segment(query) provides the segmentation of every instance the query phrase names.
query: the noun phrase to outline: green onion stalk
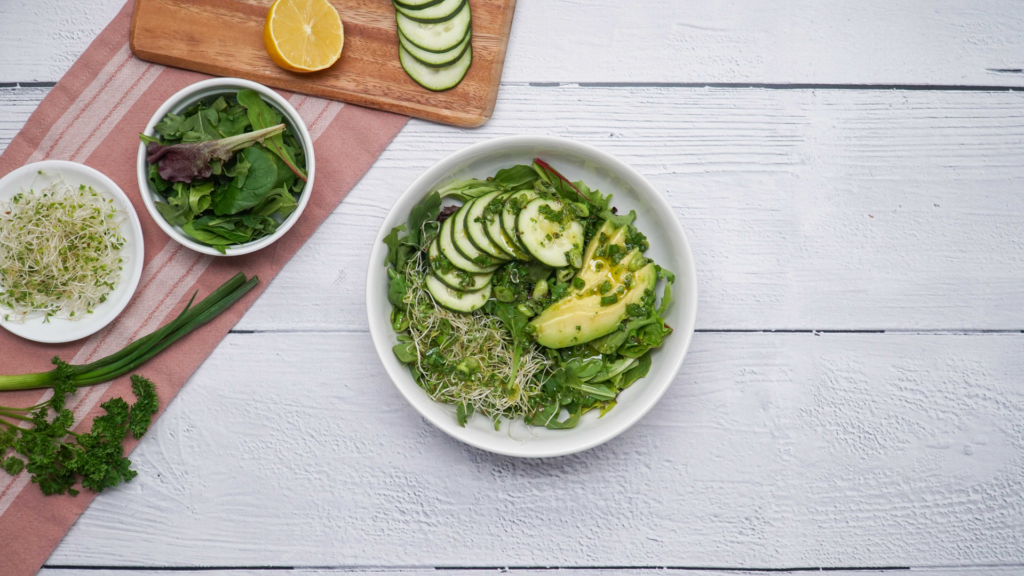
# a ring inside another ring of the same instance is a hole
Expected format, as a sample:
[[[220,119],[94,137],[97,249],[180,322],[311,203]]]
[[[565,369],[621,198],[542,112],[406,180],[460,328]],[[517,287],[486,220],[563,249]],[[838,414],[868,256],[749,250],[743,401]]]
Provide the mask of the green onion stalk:
[[[193,307],[196,295],[192,297],[183,311],[173,320],[159,329],[137,340],[118,352],[89,364],[79,365],[68,365],[60,362],[54,370],[32,374],[0,376],[0,392],[51,387],[65,376],[77,387],[88,386],[109,381],[131,372],[182,338],[214,319],[250,291],[259,281],[255,276],[247,280],[244,274],[238,273]],[[14,417],[5,413],[11,411],[0,406],[0,415]],[[60,373],[69,369],[71,373]]]

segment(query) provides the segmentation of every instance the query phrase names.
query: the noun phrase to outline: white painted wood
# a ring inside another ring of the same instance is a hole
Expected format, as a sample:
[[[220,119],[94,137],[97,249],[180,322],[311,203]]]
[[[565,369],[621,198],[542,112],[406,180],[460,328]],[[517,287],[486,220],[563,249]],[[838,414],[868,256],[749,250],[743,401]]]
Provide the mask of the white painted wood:
[[[261,576],[308,576],[316,574],[335,574],[387,576],[567,576],[571,575],[590,576],[752,576],[755,572],[740,570],[701,569],[691,570],[675,568],[663,569],[608,568],[563,570],[542,569],[444,570],[439,571],[432,568],[407,568],[397,569],[375,568],[300,568],[293,570],[265,570],[253,571],[244,569],[230,570],[174,570],[175,576],[236,576],[240,573]],[[881,570],[842,570],[843,576],[1017,576],[1024,570],[1023,566],[988,566],[984,567],[928,568]],[[77,576],[81,574],[81,570],[65,568],[44,568],[39,574],[43,576]],[[166,570],[147,570],[143,568],[127,571],[133,576],[166,576]],[[112,570],[89,570],[89,576],[125,576],[125,569]],[[782,573],[799,576],[807,570]]]
[[[248,330],[365,330],[364,285],[369,245],[392,202],[416,176],[447,154],[472,143],[499,135],[545,132],[599,145],[640,170],[669,198],[690,237],[700,281],[698,329],[1024,330],[1024,193],[1024,93],[541,87],[509,86],[492,121],[481,129],[463,130],[412,120],[328,221],[288,265],[237,328]],[[0,131],[27,117],[28,105],[6,106],[40,90],[0,89]]]
[[[735,0],[724,2],[681,2],[677,0],[644,0],[640,11],[636,3],[617,0],[525,0],[518,4],[503,78],[505,82],[684,82],[990,85],[1024,87],[1024,7],[1016,0],[992,0],[982,3],[951,0],[915,0],[900,2],[869,0],[857,2],[802,0]],[[124,3],[120,0],[3,0],[0,9],[0,82],[57,80]]]
[[[301,571],[419,574],[406,566],[716,566],[738,568],[949,565],[912,571],[929,576],[1017,574],[1024,570],[1024,399],[1020,378],[1024,334],[953,334],[962,330],[1024,330],[1024,94],[1002,92],[717,89],[578,86],[574,83],[907,84],[1024,86],[1024,24],[1020,2],[761,2],[689,3],[649,0],[642,9],[617,0],[522,0],[517,10],[500,99],[492,122],[473,132],[412,121],[335,213],[272,284],[237,328],[275,333],[229,336],[171,406],[133,456],[141,476],[96,500],[49,561],[61,565],[337,567]],[[598,145],[638,168],[668,195],[693,244],[701,283],[699,328],[729,330],[815,329],[896,331],[888,334],[699,334],[680,378],[651,415],[616,441],[581,455],[537,463],[491,456],[457,444],[418,418],[388,382],[368,341],[362,302],[368,248],[387,209],[409,182],[444,155],[486,137],[531,132],[565,136]],[[0,7],[0,83],[57,80],[121,6],[122,0],[4,0]],[[0,89],[0,150],[19,130],[47,88]]]
[[[697,334],[681,374],[657,407],[639,424],[608,444],[575,456],[535,461],[489,455],[454,441],[417,416],[385,376],[366,334],[359,333],[230,335],[173,402],[131,457],[141,474],[132,482],[98,498],[75,525],[47,563],[146,566],[629,566],[803,567],[808,566],[938,566],[1024,564],[1024,345],[1023,334],[947,335],[867,334]]]

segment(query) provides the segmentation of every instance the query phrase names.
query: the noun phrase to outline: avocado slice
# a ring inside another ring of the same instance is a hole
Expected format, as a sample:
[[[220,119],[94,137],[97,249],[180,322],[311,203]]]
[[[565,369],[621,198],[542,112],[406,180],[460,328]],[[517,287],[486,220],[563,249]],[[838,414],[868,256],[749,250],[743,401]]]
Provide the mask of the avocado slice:
[[[583,265],[576,277],[583,281],[583,287],[574,289],[567,295],[544,310],[528,324],[533,327],[536,341],[549,348],[562,348],[584,343],[614,332],[627,315],[629,304],[639,304],[647,290],[654,290],[657,277],[655,265],[649,261],[630,273],[630,264],[636,259],[644,258],[637,249],[625,253],[626,226],[617,228],[606,222],[589,244],[583,259]],[[616,255],[626,253],[616,262]]]

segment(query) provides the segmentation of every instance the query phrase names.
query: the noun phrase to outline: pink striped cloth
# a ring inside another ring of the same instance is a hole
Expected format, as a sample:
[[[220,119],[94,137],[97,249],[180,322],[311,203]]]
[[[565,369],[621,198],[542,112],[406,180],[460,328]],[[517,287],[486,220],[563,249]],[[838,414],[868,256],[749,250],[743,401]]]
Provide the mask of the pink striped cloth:
[[[142,372],[155,382],[163,409],[273,278],[360,179],[405,124],[406,117],[312,97],[280,92],[299,111],[313,138],[318,167],[315,189],[301,219],[282,239],[262,251],[242,257],[214,258],[185,249],[162,232],[149,216],[141,200],[135,169],[139,133],[160,105],[175,92],[207,76],[143,62],[130,55],[128,37],[133,1],[129,2],[48,95],[0,157],[0,176],[32,161],[61,158],[90,165],[112,178],[130,197],[141,218],[145,244],[145,266],[136,296],[115,322],[87,340],[57,346],[32,343],[0,330],[0,350],[4,350],[0,373],[15,374],[47,370],[54,355],[78,364],[104,357],[163,324],[182,309],[194,290],[206,295],[239,271],[260,277],[260,284],[218,319],[184,339],[145,366]],[[76,497],[60,496],[44,497],[25,472],[14,478],[0,472],[0,574],[11,576],[35,574],[95,495],[86,489]],[[128,377],[82,390],[68,402],[87,431],[100,403],[116,395],[132,399]],[[39,390],[4,394],[3,405],[32,405],[50,395]]]

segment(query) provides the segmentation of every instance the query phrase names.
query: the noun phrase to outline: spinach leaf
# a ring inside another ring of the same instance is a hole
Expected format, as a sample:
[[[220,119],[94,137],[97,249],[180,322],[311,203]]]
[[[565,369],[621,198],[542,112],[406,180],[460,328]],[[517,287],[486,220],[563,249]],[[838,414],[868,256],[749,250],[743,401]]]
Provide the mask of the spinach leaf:
[[[502,189],[501,185],[493,181],[483,181],[475,179],[454,181],[438,189],[437,192],[441,198],[449,197],[464,202],[479,197],[491,192]]]
[[[494,175],[494,181],[500,184],[508,190],[514,191],[532,188],[534,183],[539,179],[538,173],[529,165],[517,165],[512,167],[500,170]]]
[[[631,211],[625,215],[614,215],[608,210],[600,212],[599,216],[610,223],[615,229],[631,224],[635,221],[637,216],[635,211]]]
[[[627,371],[623,373],[623,377],[619,385],[619,389],[625,389],[638,380],[646,376],[650,370],[652,362],[650,350],[640,357],[637,363]]]
[[[194,184],[189,187],[189,195],[188,204],[191,210],[194,215],[199,215],[210,207],[211,201],[211,195],[216,185],[212,182],[204,182],[202,183]]]
[[[241,188],[244,184],[251,165],[245,157],[244,153],[236,156],[236,162],[230,167],[224,170],[225,175],[234,179],[233,184],[237,187]]]
[[[160,176],[158,164],[149,164],[147,171],[147,178],[157,192],[163,194],[167,189],[171,187],[171,183]]]
[[[391,304],[397,308],[405,310],[408,306],[403,302],[408,289],[406,279],[397,273],[394,269],[388,267],[387,271],[389,278],[388,299]]]
[[[277,169],[270,154],[260,145],[254,145],[243,150],[243,156],[250,165],[242,186],[229,185],[219,196],[213,206],[215,214],[219,216],[234,214],[253,207],[260,203],[268,193],[272,190],[277,179]]]
[[[247,109],[247,113],[253,129],[257,130],[274,126],[281,123],[281,116],[270,106],[263,101],[259,94],[251,90],[240,90],[236,97],[239,104]],[[276,135],[265,140],[264,145],[280,158],[292,172],[304,181],[306,180],[306,175],[296,164],[295,160],[285,147],[282,135]]]
[[[441,197],[437,192],[432,192],[418,204],[411,209],[408,224],[408,231],[407,242],[418,248],[423,248],[423,236],[422,231],[424,223],[436,219],[440,211]]]
[[[285,219],[298,208],[298,203],[290,191],[285,187],[273,189],[261,202],[252,209],[251,215],[255,217],[267,217],[278,214],[281,219]]]
[[[191,209],[187,206],[183,207],[176,207],[164,202],[154,202],[159,213],[163,216],[165,220],[173,226],[183,226],[191,220],[193,216]]]
[[[384,243],[388,246],[387,262],[397,269],[401,269],[399,262],[399,251],[401,244],[400,233],[405,230],[405,225],[401,224],[400,226],[394,227],[384,239]]]
[[[415,363],[418,359],[416,345],[412,342],[402,342],[393,347],[393,351],[400,362],[407,364]]]

